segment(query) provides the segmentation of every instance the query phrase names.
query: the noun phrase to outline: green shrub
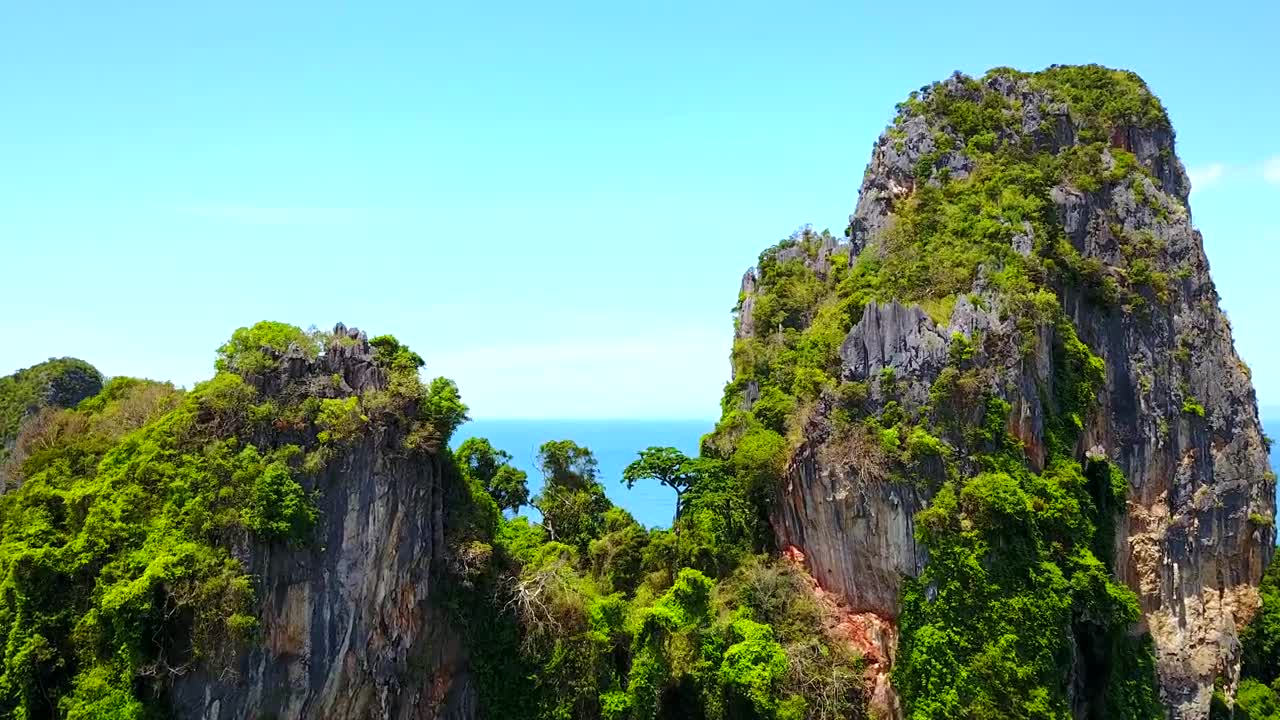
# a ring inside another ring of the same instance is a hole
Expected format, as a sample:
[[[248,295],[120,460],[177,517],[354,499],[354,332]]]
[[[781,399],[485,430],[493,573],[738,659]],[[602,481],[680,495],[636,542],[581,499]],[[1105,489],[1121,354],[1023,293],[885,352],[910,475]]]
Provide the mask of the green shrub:
[[[752,404],[751,411],[764,427],[778,433],[785,432],[787,418],[796,407],[795,398],[772,385],[765,385],[760,388],[760,394],[756,401]]]
[[[1237,690],[1235,716],[1247,720],[1280,720],[1280,700],[1272,687],[1251,678],[1242,679]]]
[[[361,413],[359,400],[355,395],[341,399],[321,399],[315,422],[320,429],[318,436],[319,441],[325,444],[340,445],[349,444],[361,436],[370,418]]]
[[[758,717],[769,717],[774,715],[782,701],[780,690],[788,665],[786,653],[776,641],[770,627],[745,618],[736,620],[731,624],[730,637],[734,642],[725,650],[719,672],[719,681],[733,695],[748,703]]]
[[[907,452],[910,460],[919,460],[931,457],[946,459],[950,453],[950,449],[943,441],[936,437],[920,426],[913,426],[907,436],[905,443]]]
[[[897,426],[880,429],[878,435],[881,448],[886,454],[897,456],[901,442],[901,436]]]
[[[468,408],[462,401],[456,384],[447,378],[439,377],[432,381],[420,399],[419,414],[421,424],[408,440],[412,447],[434,452],[446,446],[456,429],[468,420]]]
[[[1078,66],[1058,65],[1032,75],[1032,82],[1067,102],[1074,120],[1085,125],[1087,133],[1080,139],[1087,142],[1090,136],[1106,140],[1108,131],[1128,125],[1140,127],[1170,129],[1170,123],[1163,106],[1137,74],[1127,71],[1110,69],[1097,65],[1082,65]]]
[[[243,464],[256,470],[257,477],[252,483],[249,503],[244,512],[244,525],[264,538],[302,541],[308,537],[318,517],[318,512],[285,463],[278,460],[264,465],[256,450],[250,447],[241,452]]]
[[[218,358],[215,364],[216,370],[244,375],[264,375],[278,367],[279,358],[293,346],[299,348],[307,357],[312,358],[319,354],[320,348],[318,340],[298,327],[284,323],[263,321],[249,327],[243,327],[235,331],[230,340],[218,349]]]

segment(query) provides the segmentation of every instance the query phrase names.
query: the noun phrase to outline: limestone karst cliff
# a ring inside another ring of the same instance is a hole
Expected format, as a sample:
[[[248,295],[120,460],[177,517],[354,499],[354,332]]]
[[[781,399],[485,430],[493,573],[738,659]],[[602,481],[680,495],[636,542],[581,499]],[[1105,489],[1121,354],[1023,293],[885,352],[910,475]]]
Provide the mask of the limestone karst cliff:
[[[959,75],[912,94],[874,148],[845,237],[804,231],[765,253],[743,281],[731,383],[725,409],[786,416],[779,426],[793,447],[771,516],[778,544],[802,556],[818,583],[842,597],[852,615],[877,628],[883,655],[944,682],[960,671],[930,667],[903,653],[943,652],[931,607],[962,607],[948,592],[1039,598],[1062,578],[1079,588],[1081,567],[1096,560],[1133,594],[1142,614],[1122,630],[1104,630],[1075,594],[1055,619],[1034,625],[1054,645],[1040,661],[1027,646],[1000,647],[1028,667],[1063,671],[1044,675],[1047,707],[1069,707],[1077,717],[1123,716],[1102,697],[1114,689],[1119,643],[1150,633],[1160,704],[1170,718],[1204,719],[1216,677],[1231,685],[1239,670],[1238,632],[1258,607],[1257,584],[1274,548],[1275,487],[1247,368],[1235,352],[1188,202],[1189,180],[1175,152],[1173,130],[1160,104],[1135,75],[1096,67],[1055,67],[1037,74],[998,69],[977,80]],[[974,700],[931,706],[910,686],[891,693],[883,673],[876,679],[882,712],[940,718]],[[950,648],[971,674],[996,647],[964,632],[991,631],[977,621],[956,631]],[[996,565],[1022,561],[1001,549],[1005,541],[1040,548],[1021,577],[1000,577]],[[961,547],[974,572],[954,567]],[[1059,522],[1080,523],[1088,532],[1064,532]],[[1126,699],[1124,717],[1144,716]],[[1065,520],[1063,501],[1081,517]],[[895,686],[917,681],[897,672]]]
[[[335,444],[321,471],[303,476],[302,490],[316,498],[318,522],[306,544],[262,543],[245,536],[232,552],[254,581],[260,639],[222,667],[203,667],[174,679],[169,701],[176,717],[206,720],[336,718],[392,718],[406,720],[459,720],[475,717],[475,700],[459,635],[432,598],[433,572],[438,576],[444,553],[443,468],[433,454],[413,447],[412,428],[404,422],[418,413],[416,407],[364,421],[361,431]],[[362,332],[338,326],[322,353],[311,358],[296,347],[285,352],[270,374],[247,376],[260,397],[287,397],[290,393],[335,400],[372,397],[388,391],[390,373]]]
[[[327,334],[266,322],[238,330],[219,351],[216,376],[186,392],[165,383],[117,377],[75,407],[24,421],[20,487],[0,497],[1,629],[6,647],[0,682],[0,715],[29,718],[372,718],[437,719],[475,717],[475,695],[457,628],[445,620],[431,589],[446,560],[445,496],[457,479],[439,455],[466,412],[451,381],[420,381],[421,358],[387,335],[373,339],[340,325]]]
[[[0,717],[35,719],[394,720],[821,720],[986,718],[1184,720],[1225,717],[1238,685],[1259,706],[1277,703],[1272,681],[1280,672],[1280,571],[1258,586],[1274,550],[1275,489],[1248,371],[1236,355],[1188,204],[1188,184],[1163,107],[1135,74],[1087,65],[953,77],[911,94],[875,146],[844,236],[805,229],[764,252],[742,281],[724,413],[694,458],[673,447],[647,447],[616,477],[605,478],[591,449],[551,437],[538,449],[536,493],[508,454],[479,437],[448,447],[467,411],[452,381],[422,379],[423,359],[389,334],[372,338],[341,325],[326,333],[269,321],[236,330],[218,351],[213,378],[190,389],[122,376],[105,381],[75,361],[0,380],[1,473],[13,480],[0,496]],[[603,483],[659,483],[679,495],[670,528],[647,528],[611,501]]]

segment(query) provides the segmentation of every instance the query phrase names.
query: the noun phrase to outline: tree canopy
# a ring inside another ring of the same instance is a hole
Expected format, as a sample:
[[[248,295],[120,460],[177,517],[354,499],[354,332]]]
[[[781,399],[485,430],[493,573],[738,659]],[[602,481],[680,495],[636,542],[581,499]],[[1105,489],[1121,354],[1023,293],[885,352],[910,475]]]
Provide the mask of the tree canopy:
[[[526,473],[511,465],[512,456],[506,451],[495,449],[487,438],[469,438],[460,444],[454,455],[461,469],[470,474],[494,499],[501,511],[516,512],[530,500]]]

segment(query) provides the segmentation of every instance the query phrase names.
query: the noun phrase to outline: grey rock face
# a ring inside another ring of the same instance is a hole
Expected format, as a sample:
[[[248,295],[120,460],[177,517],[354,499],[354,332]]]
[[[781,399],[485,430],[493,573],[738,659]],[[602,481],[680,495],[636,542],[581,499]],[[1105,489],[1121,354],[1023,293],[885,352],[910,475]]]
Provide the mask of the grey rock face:
[[[819,277],[825,278],[828,272],[835,254],[848,252],[847,244],[832,236],[815,233],[810,226],[806,226],[792,235],[791,240],[795,243],[777,251],[775,260],[781,264],[793,259],[801,259],[807,267],[817,273]],[[807,240],[815,240],[816,244],[810,252],[805,246]]]
[[[907,307],[895,302],[882,305],[873,301],[867,305],[859,322],[852,328],[841,347],[842,379],[860,381],[875,379],[886,369],[893,371],[894,377],[902,379],[908,386],[904,394],[908,400],[920,405],[928,401],[928,389],[948,360],[948,337],[917,305]],[[878,391],[878,383],[871,388]]]
[[[398,720],[466,720],[475,716],[476,702],[464,646],[432,599],[432,572],[441,552],[441,470],[432,459],[405,454],[396,428],[380,428],[338,454],[318,476],[305,479],[306,490],[318,492],[321,517],[311,546],[265,545],[244,538],[234,552],[253,576],[260,603],[261,641],[224,669],[202,669],[179,678],[169,693],[174,717],[196,720],[248,720],[271,717],[279,720],[388,718]],[[363,334],[340,327],[329,353],[314,361],[293,350],[285,355],[280,375],[256,380],[266,387],[290,388],[341,375],[346,386],[363,391],[385,387],[386,377],[372,362],[372,354]]]
[[[745,337],[753,335],[755,331],[753,319],[754,298],[757,288],[758,280],[754,269],[749,269],[743,276],[741,283],[740,298],[740,305],[738,309],[738,318],[735,329],[735,337]]]
[[[1169,305],[1152,308],[1147,319],[1136,312],[1101,314],[1079,293],[1065,292],[1066,304],[1082,339],[1107,362],[1107,390],[1102,396],[1102,409],[1088,423],[1082,445],[1102,447],[1123,469],[1130,484],[1129,506],[1118,532],[1115,571],[1137,593],[1156,647],[1163,699],[1175,718],[1205,718],[1215,676],[1235,679],[1239,669],[1238,629],[1252,616],[1258,604],[1257,584],[1274,548],[1275,485],[1268,466],[1254,394],[1246,368],[1234,350],[1228,322],[1220,310],[1200,238],[1176,195],[1155,191],[1165,213],[1135,201],[1130,187],[1120,187],[1084,199],[1063,189],[1060,214],[1090,229],[1072,236],[1086,255],[1105,260],[1116,253],[1116,240],[1103,219],[1119,215],[1127,232],[1149,231],[1163,249],[1156,262],[1173,279]],[[1154,165],[1152,172],[1168,172],[1175,192],[1186,192],[1181,165]],[[1139,148],[1162,139],[1132,138]]]
[[[926,496],[915,486],[888,482],[873,469],[839,452],[840,445],[828,436],[812,437],[790,463],[785,481],[779,491],[774,522],[780,547],[800,550],[812,574],[823,588],[838,593],[853,612],[871,613],[891,621],[897,617],[902,576],[916,576],[923,568],[927,556],[914,540],[915,514],[926,505]],[[829,433],[831,429],[824,424],[810,427],[810,433]]]
[[[863,249],[869,241],[887,228],[891,220],[891,210],[895,202],[910,195],[917,181],[914,170],[916,164],[921,158],[937,149],[932,129],[923,117],[915,117],[904,123],[901,137],[882,136],[873,149],[871,162],[863,180],[855,213],[850,218],[850,233],[852,250],[855,255]],[[973,161],[960,152],[956,150],[944,153],[937,166],[948,170],[953,178],[963,178],[972,171]]]
[[[71,367],[51,378],[43,394],[42,405],[47,407],[72,408],[84,400],[101,392],[103,385],[103,376],[94,369],[87,367]]]

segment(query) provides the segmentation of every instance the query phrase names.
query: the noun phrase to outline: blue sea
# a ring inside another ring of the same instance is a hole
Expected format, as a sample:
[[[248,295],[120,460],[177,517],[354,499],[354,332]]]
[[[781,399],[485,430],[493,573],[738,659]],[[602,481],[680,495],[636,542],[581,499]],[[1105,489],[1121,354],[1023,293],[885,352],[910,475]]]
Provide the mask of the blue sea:
[[[529,474],[530,495],[535,494],[542,488],[542,478],[536,463],[538,447],[544,442],[554,440],[571,440],[591,450],[598,461],[600,478],[611,501],[627,510],[641,523],[648,527],[669,527],[674,513],[675,492],[655,482],[639,483],[629,491],[621,480],[623,469],[637,457],[637,452],[651,446],[672,446],[691,456],[698,454],[701,436],[713,430],[714,421],[664,420],[550,420],[473,420],[460,427],[451,443],[455,446],[469,437],[485,437],[496,447],[511,454],[515,465]],[[522,513],[537,519],[537,511],[527,507]]]
[[[621,483],[622,470],[636,458],[637,451],[652,446],[673,446],[691,456],[697,454],[701,437],[713,428],[713,421],[602,420],[474,420],[462,426],[454,436],[454,446],[469,437],[485,437],[496,447],[512,454],[515,465],[528,473],[531,495],[541,489],[542,479],[536,465],[537,448],[545,441],[569,439],[592,450],[599,463],[600,477],[612,501],[632,513],[638,521],[649,527],[669,527],[675,506],[675,492],[654,482],[638,484],[630,491]],[[1280,441],[1280,419],[1264,422],[1267,435]],[[1280,442],[1273,446],[1270,458],[1272,470],[1280,474]],[[536,519],[537,513],[530,508],[523,511]]]

